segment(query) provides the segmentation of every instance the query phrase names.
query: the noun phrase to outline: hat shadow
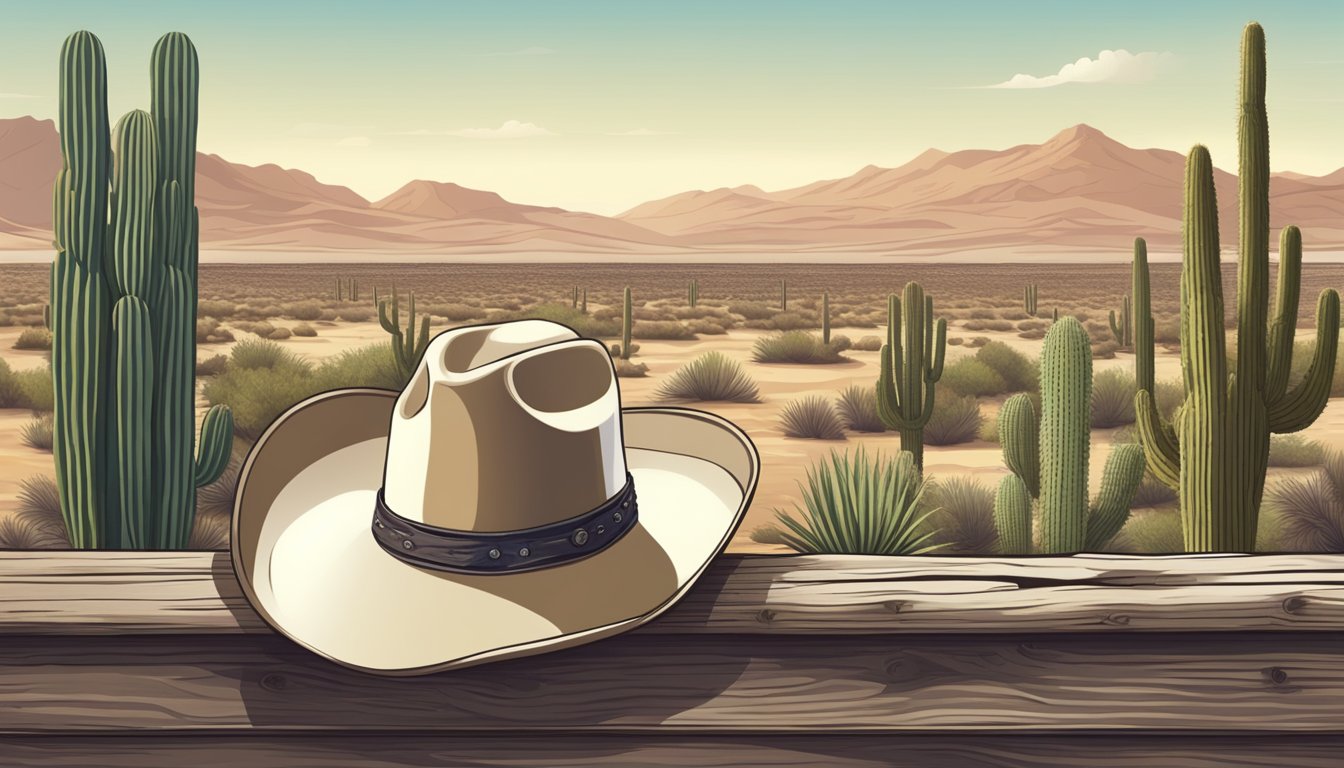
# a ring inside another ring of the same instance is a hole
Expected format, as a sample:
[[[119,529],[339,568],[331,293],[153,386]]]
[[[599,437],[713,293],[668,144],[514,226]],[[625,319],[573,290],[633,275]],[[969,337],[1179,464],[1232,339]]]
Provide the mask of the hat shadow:
[[[753,662],[753,647],[764,641],[759,636],[649,632],[645,629],[546,653],[413,677],[386,677],[351,669],[321,657],[278,635],[248,635],[224,640],[212,639],[204,645],[229,644],[233,651],[202,649],[202,660],[194,665],[204,674],[236,680],[240,700],[252,726],[268,728],[389,728],[497,729],[621,724],[636,715],[641,722],[664,722],[714,701],[745,676]],[[732,561],[707,572],[671,610],[678,625],[706,623],[738,563]],[[223,596],[239,592],[226,554],[219,554],[211,570]],[[239,594],[227,604],[246,627],[257,623],[245,599]],[[734,590],[731,601],[763,604],[768,586],[762,584],[755,595]],[[636,700],[627,693],[640,691]]]

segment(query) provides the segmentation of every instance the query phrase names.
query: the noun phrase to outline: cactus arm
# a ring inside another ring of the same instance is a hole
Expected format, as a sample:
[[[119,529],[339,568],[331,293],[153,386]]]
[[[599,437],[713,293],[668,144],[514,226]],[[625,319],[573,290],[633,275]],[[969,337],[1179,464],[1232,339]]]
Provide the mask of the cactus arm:
[[[1302,249],[1301,233],[1296,226],[1287,226],[1281,232],[1279,270],[1277,283],[1274,318],[1270,329],[1268,343],[1268,358],[1264,398],[1271,409],[1284,397],[1289,382],[1300,295],[1300,284]]]
[[[1162,420],[1151,393],[1146,390],[1138,390],[1135,396],[1136,422],[1148,470],[1156,479],[1174,490],[1179,489],[1180,465],[1180,448],[1173,428]]]
[[[1123,343],[1123,332],[1117,321],[1117,315],[1115,310],[1110,310],[1108,314],[1108,320],[1111,331],[1117,343]]]
[[[925,378],[926,384],[934,384],[940,380],[944,369],[947,328],[945,319],[939,318],[935,324],[935,331],[934,346],[932,352],[932,363],[927,372]]]
[[[1337,360],[1340,317],[1339,294],[1333,289],[1326,289],[1320,294],[1317,310],[1317,337],[1312,362],[1303,380],[1289,393],[1268,405],[1268,419],[1270,431],[1278,433],[1296,432],[1306,428],[1322,413],[1330,396]]]
[[[1031,550],[1031,498],[1022,479],[1016,475],[1008,475],[1001,480],[995,496],[993,508],[993,520],[998,533],[1000,553],[1007,555],[1029,554]]]
[[[1236,374],[1247,398],[1264,391],[1266,380],[1266,335],[1269,273],[1269,140],[1265,100],[1266,92],[1266,65],[1264,32],[1260,25],[1252,23],[1245,27],[1242,38],[1238,131],[1239,159],[1238,163],[1239,215]]]
[[[998,423],[1004,461],[1008,469],[1023,480],[1026,490],[1033,499],[1039,497],[1040,490],[1039,419],[1028,395],[1019,393],[1008,398],[998,415]]]
[[[194,483],[197,488],[213,483],[221,476],[229,461],[233,440],[233,419],[230,409],[223,405],[216,405],[209,409],[202,423],[194,468]]]
[[[1139,446],[1131,444],[1120,444],[1113,448],[1104,469],[1100,492],[1094,501],[1088,518],[1086,548],[1090,551],[1100,550],[1119,532],[1128,519],[1133,498],[1142,479],[1145,469],[1144,452]]]

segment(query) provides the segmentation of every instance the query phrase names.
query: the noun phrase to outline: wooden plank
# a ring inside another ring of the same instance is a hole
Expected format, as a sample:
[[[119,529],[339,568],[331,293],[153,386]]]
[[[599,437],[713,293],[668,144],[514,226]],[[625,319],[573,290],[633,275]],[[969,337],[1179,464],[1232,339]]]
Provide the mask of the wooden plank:
[[[668,614],[638,631],[645,634],[814,634],[1181,631],[1344,630],[1344,557],[1331,555],[1147,557],[1097,556],[1034,558],[894,558],[843,556],[722,556],[692,592]],[[52,552],[0,552],[0,635],[39,634],[266,633],[270,631],[246,603],[224,553]]]
[[[0,755],[8,767],[38,768],[191,766],[195,768],[330,768],[357,765],[367,768],[422,768],[448,766],[463,768],[516,768],[524,766],[583,766],[728,768],[760,766],[786,768],[1068,768],[1084,765],[1096,768],[1124,768],[1147,765],[1169,768],[1337,768],[1344,748],[1344,737],[1299,735],[1257,736],[1099,736],[1039,735],[1026,738],[1014,736],[770,735],[722,738],[688,736],[680,738],[610,735],[599,739],[561,735],[530,736],[440,737],[401,733],[393,736],[209,736],[57,736],[0,740]]]
[[[887,732],[1120,730],[1344,733],[1344,643],[1321,633],[1234,633],[1230,634],[916,635],[906,637],[704,636],[689,644],[684,638],[653,635],[620,637],[565,651],[420,678],[380,678],[340,668],[278,637],[141,637],[137,638],[11,637],[0,648],[0,733],[199,729],[248,731],[252,729],[362,731],[397,730],[476,733],[490,731],[759,733],[768,731]]]

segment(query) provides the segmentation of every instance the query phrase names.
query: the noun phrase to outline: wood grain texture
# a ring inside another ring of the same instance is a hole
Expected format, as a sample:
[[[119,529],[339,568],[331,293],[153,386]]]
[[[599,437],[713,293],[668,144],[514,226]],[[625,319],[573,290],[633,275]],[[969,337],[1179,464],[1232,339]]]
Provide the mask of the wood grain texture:
[[[0,755],[4,765],[26,768],[137,768],[159,766],[203,768],[344,768],[357,765],[366,768],[516,768],[520,766],[611,766],[625,768],[681,766],[692,768],[1050,768],[1156,766],[1168,768],[1338,768],[1344,737],[1291,735],[1286,737],[1242,736],[1019,736],[767,735],[751,737],[668,737],[613,735],[596,742],[592,738],[560,735],[532,736],[441,737],[410,734],[387,736],[279,736],[271,735],[223,736],[203,735],[135,736],[67,736],[0,739]]]
[[[841,556],[722,556],[684,600],[659,620],[636,631],[645,634],[814,634],[1062,632],[1324,630],[1344,632],[1344,557],[1329,555],[1279,555],[1271,556],[1192,556],[1169,558],[1098,556],[1031,558],[897,558]],[[177,634],[266,633],[270,631],[247,604],[223,553],[53,552],[0,552],[0,634]]]
[[[680,637],[650,635],[613,638],[566,651],[412,679],[382,678],[346,670],[277,637],[150,636],[137,638],[9,637],[0,652],[0,733],[274,729],[376,732],[382,730],[480,734],[488,731],[735,734],[769,732],[1109,731],[1113,730],[1344,733],[1344,642],[1323,633],[1226,634],[922,635],[906,637],[704,636],[691,643]]]

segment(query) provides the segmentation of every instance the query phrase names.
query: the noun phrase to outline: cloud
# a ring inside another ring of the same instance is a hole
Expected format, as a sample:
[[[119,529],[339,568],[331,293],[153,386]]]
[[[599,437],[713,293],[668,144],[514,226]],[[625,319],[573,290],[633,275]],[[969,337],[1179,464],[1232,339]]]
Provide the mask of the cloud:
[[[1167,52],[1142,52],[1135,55],[1121,48],[1120,50],[1102,50],[1096,59],[1085,57],[1064,65],[1056,74],[1039,77],[1020,73],[1005,82],[981,87],[996,89],[1035,89],[1052,87],[1072,83],[1086,84],[1101,83],[1131,83],[1151,80],[1174,58],[1174,54]]]
[[[398,132],[394,135],[425,136],[451,136],[476,139],[503,139],[524,138],[555,135],[550,131],[533,123],[514,120],[507,120],[499,128],[467,128],[454,130],[440,131],[425,129]]]
[[[335,142],[335,146],[342,147],[365,147],[370,146],[372,142],[370,137],[357,135],[345,137]]]
[[[674,135],[672,132],[654,130],[646,128],[639,128],[637,129],[608,133],[605,135],[614,136],[640,137],[649,136]]]
[[[517,50],[486,53],[481,55],[492,57],[513,57],[536,56],[549,55],[555,53],[554,49],[538,46],[531,46]]]

